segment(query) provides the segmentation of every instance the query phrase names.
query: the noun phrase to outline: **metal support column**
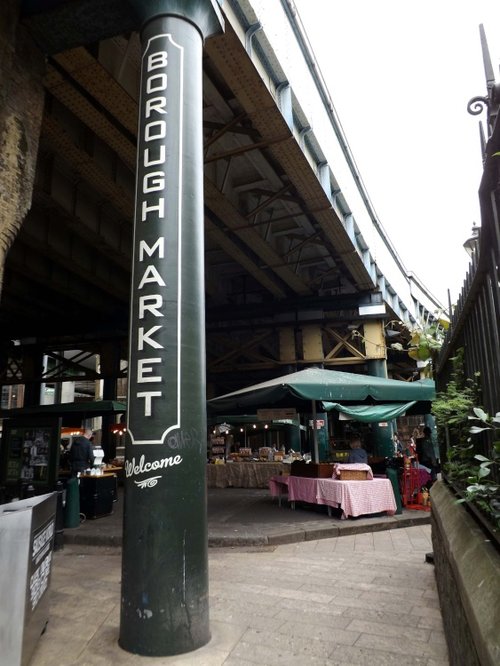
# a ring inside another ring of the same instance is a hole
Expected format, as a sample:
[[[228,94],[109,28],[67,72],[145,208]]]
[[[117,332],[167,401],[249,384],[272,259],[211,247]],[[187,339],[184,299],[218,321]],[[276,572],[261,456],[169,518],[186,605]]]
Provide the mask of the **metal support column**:
[[[373,438],[374,449],[373,453],[377,456],[393,457],[394,453],[393,434],[392,422],[387,422],[383,423],[371,423]],[[367,362],[368,372],[372,376],[387,378],[387,368],[385,359],[376,360],[372,359]]]
[[[120,345],[104,344],[101,349],[100,362],[100,371],[103,379],[102,400],[117,400],[117,380],[120,370]],[[106,462],[112,459],[116,456],[116,446],[111,431],[114,423],[116,423],[116,415],[112,414],[105,414],[102,418],[102,434],[101,443],[104,453],[104,459]]]
[[[387,378],[386,346],[384,334],[384,326],[382,321],[378,320],[372,320],[364,323],[364,339],[368,373],[372,376]],[[377,456],[392,457],[394,453],[393,440],[392,441],[393,430],[391,422],[384,423],[386,424],[373,423],[372,428],[374,444],[374,454]]]
[[[204,293],[202,106],[202,39],[221,30],[222,20],[216,0],[130,0],[143,21],[141,97],[139,107],[139,125],[131,307],[127,426],[125,458],[125,493],[120,646],[130,652],[151,656],[168,656],[196,650],[210,640],[208,609],[208,563],[206,497],[206,424]]]
[[[43,354],[42,349],[37,345],[24,346],[23,355],[23,371],[24,393],[24,401],[23,406],[28,407],[39,406],[41,403],[40,398],[42,381],[41,380],[44,367]]]

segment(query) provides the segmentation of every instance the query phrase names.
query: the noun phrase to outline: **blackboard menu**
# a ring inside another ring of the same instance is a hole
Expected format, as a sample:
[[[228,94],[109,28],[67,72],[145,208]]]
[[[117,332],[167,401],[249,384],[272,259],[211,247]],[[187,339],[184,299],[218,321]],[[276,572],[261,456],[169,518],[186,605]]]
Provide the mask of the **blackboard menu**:
[[[37,493],[54,489],[59,461],[60,429],[61,420],[57,417],[31,418],[21,418],[6,419],[3,423],[0,472],[2,485],[8,486],[33,485]]]

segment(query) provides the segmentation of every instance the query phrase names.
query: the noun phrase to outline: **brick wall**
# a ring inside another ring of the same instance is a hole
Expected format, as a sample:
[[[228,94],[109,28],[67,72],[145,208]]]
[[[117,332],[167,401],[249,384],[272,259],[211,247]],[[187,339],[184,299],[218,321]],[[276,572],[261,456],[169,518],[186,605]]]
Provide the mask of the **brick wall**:
[[[3,283],[5,257],[14,240],[31,205],[32,194],[44,100],[42,81],[45,65],[44,56],[37,48],[19,22],[19,0],[2,0],[2,7],[0,13],[0,290]]]

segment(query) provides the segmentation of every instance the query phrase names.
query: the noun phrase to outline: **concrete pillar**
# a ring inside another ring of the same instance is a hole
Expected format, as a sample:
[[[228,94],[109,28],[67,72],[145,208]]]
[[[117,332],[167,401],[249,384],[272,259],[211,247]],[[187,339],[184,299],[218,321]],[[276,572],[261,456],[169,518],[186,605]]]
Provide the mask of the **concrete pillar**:
[[[310,325],[302,327],[303,360],[311,362],[320,363],[324,362],[324,353],[322,335],[322,328],[318,325]]]
[[[29,36],[19,24],[19,16],[20,4],[19,0],[3,0],[0,13],[0,294],[2,287],[6,255],[17,235],[24,219],[31,206],[32,195],[44,101],[42,78],[45,68],[44,56],[34,44]]]
[[[220,30],[222,20],[216,0],[130,0],[143,21],[141,92],[139,116],[136,204],[133,259],[125,469],[125,491],[121,621],[119,643],[126,651],[149,656],[167,656],[193,651],[207,643],[210,638],[208,611],[208,558],[206,500],[206,434],[203,170],[202,112],[202,60],[203,38]]]
[[[279,351],[280,361],[292,364],[296,362],[297,355],[296,354],[295,333],[293,327],[283,327],[279,329]]]
[[[365,356],[368,361],[373,359],[386,361],[387,356],[385,338],[383,321],[379,320],[370,320],[363,323],[363,334],[365,349]]]

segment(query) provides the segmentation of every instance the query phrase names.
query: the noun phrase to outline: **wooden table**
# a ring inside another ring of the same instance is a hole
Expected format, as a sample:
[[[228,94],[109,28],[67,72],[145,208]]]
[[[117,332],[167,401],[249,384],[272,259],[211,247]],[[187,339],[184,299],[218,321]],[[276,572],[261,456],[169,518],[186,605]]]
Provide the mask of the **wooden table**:
[[[288,494],[288,500],[295,509],[295,501],[300,501],[342,509],[342,519],[364,515],[385,512],[389,515],[394,515],[397,508],[391,483],[389,479],[381,478],[359,481],[342,481],[325,478],[311,478],[292,476],[279,476],[270,480],[269,486],[272,495],[278,497],[280,504],[282,493],[286,490]]]
[[[278,476],[284,472],[289,470],[289,465],[279,462],[234,462],[221,465],[211,464],[207,464],[207,488],[224,488],[228,487],[243,488],[268,488],[270,479],[274,476]]]

